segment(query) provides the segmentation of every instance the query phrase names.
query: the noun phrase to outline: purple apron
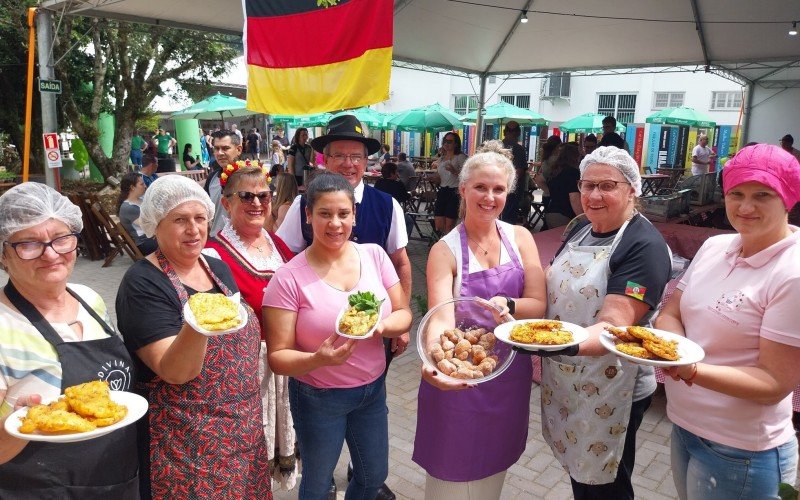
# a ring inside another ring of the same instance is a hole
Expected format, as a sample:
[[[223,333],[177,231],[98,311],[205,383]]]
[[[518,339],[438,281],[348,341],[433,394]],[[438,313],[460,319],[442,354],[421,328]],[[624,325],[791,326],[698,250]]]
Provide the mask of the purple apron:
[[[459,391],[440,391],[423,380],[420,385],[418,399],[418,415],[413,460],[437,479],[454,482],[461,482],[479,480],[506,470],[518,460],[526,446],[529,422],[529,405],[531,389],[532,364],[528,356],[517,356],[507,370],[497,378],[473,388]],[[469,274],[469,251],[463,223],[459,228],[462,256],[461,283],[461,297],[475,296],[488,299],[497,295],[521,296],[524,284],[524,270],[504,232],[498,228],[502,243],[512,260],[494,268]]]

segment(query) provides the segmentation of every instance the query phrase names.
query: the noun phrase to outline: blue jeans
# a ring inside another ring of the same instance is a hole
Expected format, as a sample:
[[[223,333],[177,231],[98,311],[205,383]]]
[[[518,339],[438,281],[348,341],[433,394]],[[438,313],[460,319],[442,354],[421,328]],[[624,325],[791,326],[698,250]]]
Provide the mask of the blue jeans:
[[[130,156],[131,162],[134,167],[134,171],[138,171],[142,165],[143,154],[141,150],[135,149],[131,151]]]
[[[781,481],[794,485],[798,461],[798,442],[794,436],[786,443],[775,448],[759,452],[744,450],[717,443],[700,437],[674,424],[671,439],[671,459],[673,478],[678,494],[682,500],[778,499],[778,486]]]
[[[347,500],[374,500],[380,487],[388,475],[388,416],[384,378],[380,377],[374,381],[363,386],[345,389],[319,389],[291,378],[289,382],[290,407],[299,444],[299,449],[303,463],[299,496],[300,500],[325,500],[331,484],[331,478],[346,440],[350,452],[354,474],[345,494]]]

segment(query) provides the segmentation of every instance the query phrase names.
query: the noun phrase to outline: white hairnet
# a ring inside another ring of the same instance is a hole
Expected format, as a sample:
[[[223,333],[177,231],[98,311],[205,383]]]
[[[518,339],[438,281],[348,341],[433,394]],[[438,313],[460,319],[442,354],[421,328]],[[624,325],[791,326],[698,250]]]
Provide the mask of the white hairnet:
[[[47,185],[35,182],[26,182],[11,188],[0,197],[0,246],[12,235],[17,232],[40,224],[50,219],[54,219],[62,222],[67,225],[72,232],[79,232],[83,229],[82,211],[66,197]]]
[[[197,182],[181,175],[164,175],[153,182],[146,190],[140,210],[140,224],[147,237],[153,237],[157,226],[172,209],[185,202],[196,201],[204,205],[208,213],[209,222],[214,216],[215,208],[208,194],[199,186]]]
[[[604,164],[618,169],[635,190],[635,196],[641,196],[642,192],[642,184],[638,166],[636,162],[625,150],[612,146],[602,146],[597,148],[591,153],[585,156],[580,165],[581,178],[586,169],[593,164]]]

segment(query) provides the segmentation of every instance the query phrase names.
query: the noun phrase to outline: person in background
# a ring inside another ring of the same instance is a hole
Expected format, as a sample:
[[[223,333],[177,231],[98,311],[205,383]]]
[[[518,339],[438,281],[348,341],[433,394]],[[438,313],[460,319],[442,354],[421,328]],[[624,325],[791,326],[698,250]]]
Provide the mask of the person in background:
[[[131,140],[131,147],[130,158],[134,171],[140,170],[142,165],[142,155],[147,146],[146,142],[139,131],[137,130]]]
[[[388,426],[384,374],[386,363],[383,338],[394,338],[408,331],[411,324],[411,313],[397,274],[387,254],[378,245],[349,242],[356,215],[354,191],[350,183],[341,175],[323,172],[307,186],[305,212],[314,235],[311,245],[275,273],[264,294],[264,324],[267,336],[269,364],[275,373],[289,377],[291,408],[303,461],[299,498],[322,499],[328,495],[332,477],[344,441],[348,444],[353,464],[353,476],[344,498],[376,499],[388,472]],[[371,291],[381,302],[375,336],[362,340],[344,339],[336,333],[338,313],[348,304],[348,296],[358,291]]]
[[[382,176],[375,184],[375,188],[390,195],[401,205],[407,201],[411,195],[406,189],[404,184],[399,180],[398,171],[398,166],[394,163],[388,162],[383,165],[381,170]]]
[[[143,155],[142,160],[142,165],[140,172],[145,188],[149,187],[154,181],[158,179],[156,172],[158,165],[157,158],[148,153]]]
[[[714,163],[716,156],[712,149],[708,147],[709,140],[707,136],[703,135],[698,138],[698,144],[693,148],[691,160],[692,164],[691,169],[692,175],[701,175],[710,172],[710,166]]]
[[[541,146],[541,161],[533,163],[537,171],[536,173],[540,173],[544,177],[545,181],[549,180],[551,176],[551,172],[555,161],[558,156],[562,142],[560,137],[554,135],[549,137]]]
[[[186,170],[202,170],[203,167],[199,159],[192,156],[192,143],[186,143],[183,150],[183,164]]]
[[[212,148],[209,142],[210,136],[203,128],[199,129],[199,133],[201,157],[201,162],[203,166],[208,166],[209,164],[212,152]]]
[[[257,132],[258,129],[252,128],[247,135],[247,147],[246,151],[250,159],[260,160],[260,145],[261,141],[260,136]]]
[[[416,174],[415,170],[412,164],[408,159],[407,154],[403,152],[398,154],[397,172],[399,179],[406,187],[408,190],[409,184],[409,179]]]
[[[68,283],[76,262],[79,234],[83,226],[81,210],[60,193],[42,183],[28,182],[12,187],[0,197],[0,264],[9,277],[0,295],[0,443],[0,499],[139,498],[138,464],[136,458],[136,430],[134,426],[123,427],[107,435],[76,443],[33,442],[12,437],[3,426],[13,410],[57,398],[66,387],[103,379],[118,391],[130,391],[132,362],[121,338],[112,325],[107,308],[101,296],[86,286]]]
[[[626,150],[628,152],[630,152],[629,144],[616,132],[617,122],[616,118],[612,116],[606,116],[602,121],[603,134],[599,146],[611,146]]]
[[[468,157],[462,152],[460,136],[454,132],[448,132],[444,136],[440,150],[440,157],[432,163],[432,167],[436,169],[440,186],[437,192],[434,207],[434,220],[435,230],[441,235],[449,233],[457,223],[460,200],[458,190],[460,170]]]
[[[579,191],[586,220],[572,228],[546,273],[548,296],[546,318],[566,321],[588,328],[589,339],[577,346],[558,351],[535,353],[542,356],[542,435],[569,475],[575,499],[634,499],[631,478],[635,460],[636,433],[656,387],[653,368],[632,363],[607,351],[599,342],[600,333],[608,326],[646,325],[660,301],[671,274],[671,253],[659,231],[636,210],[636,197],[641,195],[641,179],[638,165],[625,150],[601,146],[581,161]]]
[[[276,270],[290,260],[294,255],[278,237],[264,229],[264,222],[271,219],[271,192],[265,166],[241,166],[233,164],[236,170],[228,176],[223,186],[222,205],[230,215],[230,220],[217,236],[208,240],[203,254],[223,260],[229,267],[243,297],[254,311],[261,311],[265,288]],[[287,490],[294,486],[296,479],[295,433],[289,408],[288,378],[273,374],[267,361],[265,329],[261,326],[261,346],[258,358],[258,370],[263,411],[263,425],[272,478]],[[256,314],[259,324],[263,325],[261,315]]]
[[[276,187],[274,196],[272,198],[270,215],[265,222],[265,228],[269,231],[275,232],[280,228],[293,201],[298,196],[298,188],[295,177],[292,175],[284,172],[278,174],[277,178],[274,182]]]
[[[285,152],[289,150],[290,144],[288,140],[284,135],[284,129],[278,125],[275,129],[275,134],[272,139],[273,141],[277,140],[280,144],[282,149]]]
[[[503,145],[512,152],[512,159],[516,172],[517,177],[515,183],[514,191],[508,194],[503,214],[501,216],[501,220],[513,224],[519,224],[522,206],[520,206],[524,195],[528,189],[528,177],[527,150],[519,142],[521,134],[521,129],[519,123],[513,120],[506,123],[504,130]]]
[[[273,170],[276,174],[281,173],[284,171],[285,156],[284,155],[283,150],[279,141],[273,140],[271,144],[270,159],[270,164],[274,167]]]
[[[238,128],[237,124],[232,124],[230,130],[236,135],[237,135],[240,141],[240,145],[244,143],[244,138],[242,133]]]
[[[391,147],[387,144],[382,144],[379,153],[379,157],[378,166],[381,167],[386,163],[391,162]]]
[[[169,158],[172,149],[178,142],[168,133],[163,128],[159,128],[157,134],[154,138],[153,143],[155,144],[157,152],[158,159]]]
[[[215,206],[215,211],[209,234],[212,238],[224,227],[227,222],[227,214],[221,202],[222,196],[222,186],[220,182],[223,171],[230,165],[238,160],[242,152],[242,146],[238,135],[230,130],[222,130],[212,133],[214,144],[214,154],[215,160],[211,165],[211,170],[206,180],[204,188],[209,195]]]
[[[590,133],[584,137],[583,146],[583,150],[582,157],[590,154],[594,152],[594,150],[598,147],[598,143],[597,138],[594,134]]]
[[[798,444],[792,424],[792,392],[800,383],[800,332],[800,310],[797,306],[800,288],[800,229],[787,223],[787,213],[800,199],[800,165],[795,157],[773,145],[759,144],[741,149],[723,168],[723,180],[726,216],[737,233],[712,237],[703,244],[657,319],[656,327],[682,335],[700,345],[706,353],[702,362],[666,369],[671,378],[665,381],[668,417],[673,424],[671,440],[671,465],[676,489],[681,499],[778,499],[778,483],[795,484],[798,458]]]
[[[298,186],[302,186],[307,173],[315,169],[314,150],[308,142],[309,134],[306,128],[301,127],[297,129],[293,137],[291,145],[287,153],[287,171],[295,176]]]
[[[565,143],[554,163],[549,182],[545,180],[541,173],[536,174],[534,180],[536,184],[550,200],[545,209],[545,221],[548,228],[553,228],[567,225],[575,216],[583,213],[578,185],[580,178],[579,166],[581,161],[579,148],[576,143]]]
[[[228,265],[217,259],[200,255],[206,243],[209,221],[214,216],[214,206],[208,196],[196,182],[184,176],[168,175],[152,185],[145,193],[139,222],[148,237],[157,237],[159,249],[130,266],[120,283],[116,301],[118,324],[128,350],[134,359],[137,392],[149,401],[149,415],[138,421],[140,469],[150,475],[142,480],[143,498],[244,498],[272,499],[270,472],[262,421],[262,403],[259,392],[258,363],[260,332],[258,317],[245,300],[241,303],[248,315],[244,326],[235,332],[209,337],[198,332],[185,320],[182,312],[190,296],[198,292],[222,293],[230,297],[239,290]]]
[[[139,224],[141,199],[146,189],[141,175],[137,173],[129,173],[124,175],[120,183],[120,194],[117,202],[118,214],[120,222],[131,237],[143,255],[147,255],[155,251],[158,245],[155,239],[147,237]]]
[[[412,459],[426,470],[425,498],[440,500],[499,500],[507,470],[521,457],[525,448],[529,424],[532,365],[528,356],[517,356],[507,370],[494,380],[477,385],[445,382],[438,371],[423,367],[418,399],[417,425]],[[461,170],[459,189],[461,193],[463,222],[432,246],[427,265],[428,304],[431,308],[455,297],[482,297],[497,306],[499,315],[513,314],[515,318],[541,318],[546,308],[546,293],[543,273],[535,242],[527,229],[498,220],[516,178],[516,169],[505,146],[498,141],[489,141],[473,156],[468,159]],[[485,310],[479,315],[469,308],[466,313],[474,317],[486,317],[488,327],[496,324]],[[442,324],[442,330],[453,327]]]
[[[792,135],[786,133],[780,140],[780,144],[781,148],[791,154],[800,162],[800,150],[793,147],[794,140]]]

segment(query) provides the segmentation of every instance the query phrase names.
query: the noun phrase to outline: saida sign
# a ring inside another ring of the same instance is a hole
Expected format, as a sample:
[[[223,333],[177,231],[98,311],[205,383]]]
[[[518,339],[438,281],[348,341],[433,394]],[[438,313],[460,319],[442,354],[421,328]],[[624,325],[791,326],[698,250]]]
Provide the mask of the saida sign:
[[[60,80],[47,80],[39,79],[39,88],[40,92],[47,92],[52,93],[61,94],[62,90],[62,84]]]

